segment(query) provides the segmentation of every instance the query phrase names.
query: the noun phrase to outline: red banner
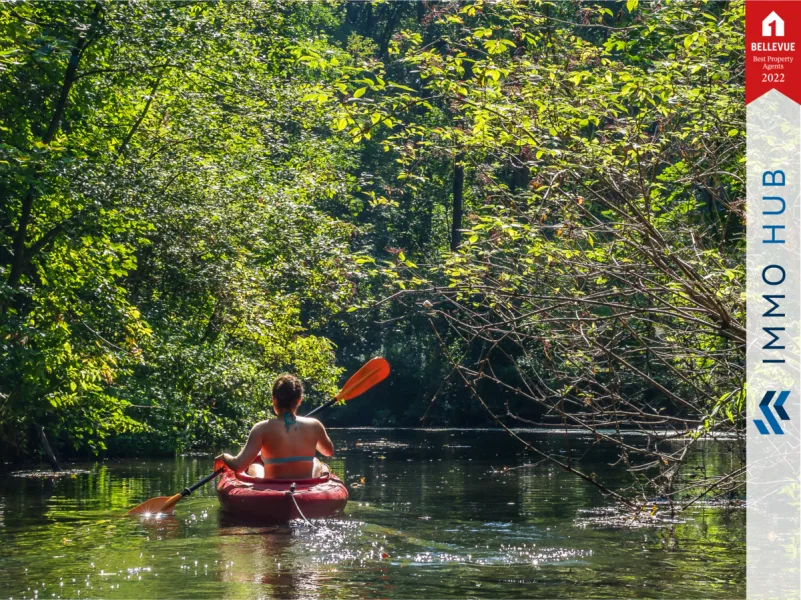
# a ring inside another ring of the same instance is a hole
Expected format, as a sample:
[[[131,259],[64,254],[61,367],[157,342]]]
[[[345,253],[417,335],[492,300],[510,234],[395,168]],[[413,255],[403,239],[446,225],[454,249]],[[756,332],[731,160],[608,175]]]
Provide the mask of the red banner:
[[[801,23],[801,0],[746,0],[746,104],[750,103],[772,89],[777,90],[795,102],[801,104]]]

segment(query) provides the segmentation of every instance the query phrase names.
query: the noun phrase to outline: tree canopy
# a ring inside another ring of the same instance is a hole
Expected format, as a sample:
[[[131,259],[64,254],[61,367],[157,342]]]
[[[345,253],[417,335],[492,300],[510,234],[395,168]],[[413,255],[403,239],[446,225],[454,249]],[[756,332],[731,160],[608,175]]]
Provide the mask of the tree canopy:
[[[348,372],[372,355],[384,354],[395,374],[379,400],[346,407],[331,417],[339,424],[542,424],[580,427],[617,446],[636,483],[668,490],[687,453],[659,446],[660,434],[692,444],[702,432],[740,430],[744,410],[744,209],[743,2],[385,2],[253,2],[6,2],[0,13],[0,443],[9,457],[37,454],[34,427],[44,427],[61,452],[178,451],[231,444],[244,436],[250,423],[268,414],[271,380],[288,370],[304,379],[312,403],[328,399]],[[620,432],[634,427],[650,440],[634,446]]]

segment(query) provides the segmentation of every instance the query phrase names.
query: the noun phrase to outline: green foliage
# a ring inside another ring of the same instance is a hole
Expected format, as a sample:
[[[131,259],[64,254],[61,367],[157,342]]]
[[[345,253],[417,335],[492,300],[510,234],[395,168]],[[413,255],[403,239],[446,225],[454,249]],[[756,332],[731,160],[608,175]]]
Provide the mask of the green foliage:
[[[115,434],[117,448],[188,449],[231,443],[268,412],[271,380],[283,370],[301,374],[315,403],[334,393],[342,371],[355,369],[372,354],[386,354],[398,376],[379,406],[341,409],[343,422],[412,424],[484,422],[450,361],[467,370],[478,388],[492,390],[491,406],[512,418],[592,411],[608,420],[622,404],[655,424],[674,417],[676,429],[711,430],[740,423],[744,310],[742,37],[743,3],[615,3],[583,4],[509,1],[494,3],[312,2],[8,3],[0,15],[0,216],[0,444],[24,455],[31,423],[43,425],[64,449],[100,452]]]
[[[382,65],[343,67],[334,86],[322,86],[335,128],[364,146],[380,145],[394,168],[377,169],[370,203],[380,211],[401,213],[394,228],[395,260],[385,263],[384,277],[398,303],[393,315],[419,309],[405,292],[418,289],[428,297],[427,310],[458,370],[477,386],[495,382],[490,404],[510,418],[552,416],[589,428],[627,424],[637,414],[637,427],[672,428],[677,435],[741,428],[744,344],[744,268],[742,48],[743,3],[626,4],[629,18],[598,5],[582,9],[580,20],[566,4],[474,3],[437,10],[436,44],[412,27],[398,34],[393,60],[406,66],[405,79],[385,75]],[[419,221],[413,207],[432,185],[435,197],[449,197],[447,173],[436,170],[459,161],[466,165],[464,240],[457,253],[450,253],[441,229],[435,245],[422,245],[423,236],[407,236]],[[367,85],[365,95],[355,96],[356,85]]]
[[[2,444],[25,453],[29,424],[42,424],[62,446],[99,452],[110,434],[146,431],[170,449],[239,438],[249,422],[268,410],[271,378],[285,369],[299,373],[309,384],[311,402],[326,398],[335,390],[341,369],[335,368],[332,342],[308,329],[322,326],[350,302],[356,269],[348,246],[357,229],[318,210],[316,202],[350,194],[348,153],[320,138],[321,117],[304,110],[299,100],[309,71],[291,61],[293,40],[331,22],[333,12],[319,5],[286,10],[281,4],[129,3],[55,5],[22,2],[9,4],[0,17],[0,38],[4,49],[0,83],[3,89],[0,158],[3,186],[1,291],[3,360],[0,375]]]

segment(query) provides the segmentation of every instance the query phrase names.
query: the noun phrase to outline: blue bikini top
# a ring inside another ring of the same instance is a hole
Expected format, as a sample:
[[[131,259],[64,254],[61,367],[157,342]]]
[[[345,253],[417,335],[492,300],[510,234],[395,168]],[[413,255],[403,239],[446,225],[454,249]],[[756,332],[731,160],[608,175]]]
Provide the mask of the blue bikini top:
[[[277,458],[266,458],[262,457],[262,461],[265,465],[290,463],[293,462],[310,461],[314,461],[315,456],[293,456],[295,457]]]

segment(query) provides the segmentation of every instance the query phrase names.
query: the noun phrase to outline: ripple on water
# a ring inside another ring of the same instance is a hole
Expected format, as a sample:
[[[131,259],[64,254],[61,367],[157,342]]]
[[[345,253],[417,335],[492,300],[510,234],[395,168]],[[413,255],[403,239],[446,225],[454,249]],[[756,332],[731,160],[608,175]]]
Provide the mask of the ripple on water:
[[[574,523],[576,527],[581,528],[593,527],[598,528],[623,528],[628,529],[651,528],[661,528],[673,526],[687,522],[684,518],[680,518],[665,511],[654,510],[650,505],[639,511],[614,507],[604,507],[592,509],[583,509],[578,511],[578,516]]]
[[[69,470],[55,471],[41,470],[27,471],[23,470],[10,472],[8,476],[31,479],[52,479],[66,477],[74,478],[80,475],[90,474],[90,470],[80,469],[67,469]]]
[[[221,517],[213,486],[206,486],[179,504],[175,515],[146,519],[119,518],[127,509],[146,498],[174,492],[208,473],[210,458],[185,456],[171,460],[106,462],[56,477],[42,470],[0,480],[0,597],[39,599],[58,597],[82,598],[313,597],[325,598],[398,597],[631,597],[632,586],[645,589],[654,597],[703,597],[734,598],[744,596],[744,513],[698,503],[699,511],[672,520],[662,506],[639,517],[635,528],[627,521],[632,514],[609,508],[605,500],[573,476],[533,464],[502,433],[466,431],[387,432],[331,431],[338,451],[331,467],[352,485],[351,500],[343,517],[315,522],[314,530],[302,523],[270,527],[228,522]],[[532,438],[555,452],[566,447],[578,457],[575,464],[595,473],[612,487],[625,485],[608,466],[616,457],[574,436],[568,441],[532,433]]]

